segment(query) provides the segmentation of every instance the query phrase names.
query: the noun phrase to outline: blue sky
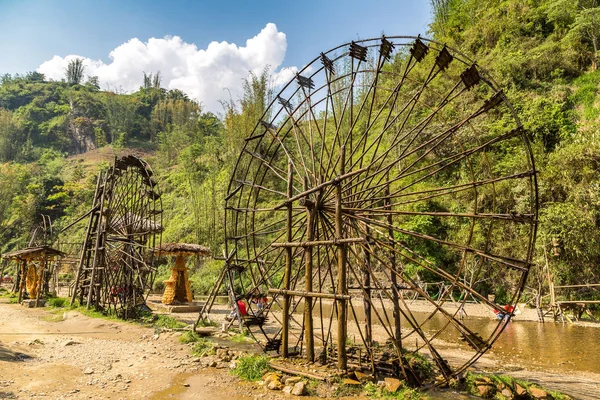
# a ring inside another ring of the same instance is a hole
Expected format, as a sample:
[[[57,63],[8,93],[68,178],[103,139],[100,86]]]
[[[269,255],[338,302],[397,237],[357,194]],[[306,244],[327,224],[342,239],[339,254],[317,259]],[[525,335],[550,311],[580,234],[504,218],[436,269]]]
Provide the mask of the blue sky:
[[[426,34],[430,15],[429,1],[385,0],[307,1],[195,1],[173,0],[168,1],[66,0],[0,0],[0,73],[21,73],[38,69],[53,78],[68,60],[68,56],[79,56],[87,59],[88,71],[96,74],[109,85],[118,86],[130,91],[135,72],[127,70],[135,67],[135,59],[125,61],[124,54],[135,54],[142,70],[160,69],[167,80],[166,85],[194,88],[198,84],[191,79],[192,70],[187,72],[188,76],[179,76],[182,69],[190,69],[189,64],[209,55],[202,52],[213,41],[246,47],[246,41],[259,35],[253,49],[223,54],[225,46],[213,49],[211,61],[216,65],[221,62],[235,63],[235,56],[245,60],[231,69],[233,80],[238,70],[258,68],[259,62],[253,63],[248,54],[270,46],[271,50],[255,56],[278,71],[284,68],[302,67],[322,51],[354,39],[376,37],[384,33],[390,35],[407,35]],[[167,35],[181,37],[181,43],[170,42],[158,43],[163,59],[151,61],[145,59],[160,56],[140,47],[151,38],[163,38]],[[106,67],[113,62],[108,53],[132,39],[139,38],[138,42],[122,49],[119,66]],[[181,65],[169,64],[168,60],[185,53],[180,59]],[[193,44],[199,52],[195,57],[188,45]],[[51,60],[55,55],[60,57],[40,69],[43,63]],[[173,45],[179,49],[174,53],[166,53]],[[203,69],[201,73],[209,75],[211,70]],[[125,79],[130,72],[130,80]]]

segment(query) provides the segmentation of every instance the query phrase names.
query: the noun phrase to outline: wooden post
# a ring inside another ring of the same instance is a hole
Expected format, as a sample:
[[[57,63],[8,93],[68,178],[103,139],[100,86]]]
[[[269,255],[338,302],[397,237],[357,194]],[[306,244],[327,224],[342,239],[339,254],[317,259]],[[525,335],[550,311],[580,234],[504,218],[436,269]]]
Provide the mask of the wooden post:
[[[371,286],[370,271],[371,267],[370,258],[370,252],[365,250],[365,260],[363,270],[363,285],[365,288],[363,298],[363,304],[365,316],[365,339],[367,346],[367,352],[372,356],[371,352],[372,340],[372,322],[371,299]],[[366,228],[365,240],[367,247],[369,247],[370,231],[368,224],[367,223]]]
[[[404,358],[402,354],[402,336],[400,314],[399,295],[397,277],[400,271],[397,266],[395,252],[393,249],[390,255],[391,271],[391,280],[393,307],[394,329],[394,342],[398,356],[398,362],[400,371],[395,371],[401,373],[406,381],[408,381],[408,375],[404,365]],[[388,235],[391,241],[390,245],[392,249],[395,247],[394,238],[393,219],[393,213],[389,212],[387,216],[388,230]],[[392,210],[390,195],[390,188],[389,171],[386,177],[387,182],[385,188],[385,210]]]
[[[347,370],[347,360],[346,347],[347,329],[346,322],[347,324],[346,300],[342,299],[337,299],[338,327],[337,331],[338,369],[343,371]],[[337,294],[342,295],[347,295],[346,266],[346,245],[340,242],[337,249],[338,275],[338,281]],[[337,182],[336,191],[336,210],[335,217],[336,239],[341,239],[343,235],[342,200],[342,189],[341,182]],[[340,176],[345,173],[345,145],[340,148]]]
[[[399,306],[399,300],[397,282],[397,275],[399,272],[397,268],[395,256],[395,252],[393,250],[390,257],[391,267],[391,277],[393,305],[394,309],[393,311],[396,342],[399,348],[401,348],[401,326]],[[394,245],[394,230],[392,229],[393,221],[392,213],[391,212],[387,214],[388,234],[392,241],[390,245],[393,249]],[[391,211],[392,209],[391,202],[389,197],[390,193],[390,189],[389,174],[387,175],[387,183],[385,187],[385,208]]]
[[[312,297],[306,295],[305,299],[304,318],[304,335],[306,346],[306,357],[310,362],[314,362],[314,345],[313,326],[312,303]],[[309,293],[313,291],[312,273],[313,267],[313,246],[304,247],[305,257],[305,291]],[[312,241],[314,238],[314,234],[313,230],[314,204],[308,200],[304,202],[306,210],[307,241]],[[303,190],[307,190],[308,184],[308,180],[305,176]]]
[[[40,273],[40,277],[38,285],[38,291],[37,291],[35,307],[39,307],[39,303],[40,295],[44,288],[45,269],[46,267],[46,258],[44,257],[41,262],[40,265],[40,269],[41,269]]]
[[[288,357],[289,353],[289,320],[290,296],[286,294],[283,297],[282,324],[282,357]],[[284,289],[289,291],[292,271],[292,247],[286,247],[286,267],[284,277]],[[286,238],[288,242],[292,242],[292,202],[287,203],[287,227]],[[292,178],[293,180],[292,169],[292,164],[291,160],[288,160],[287,191],[287,196],[289,200],[292,196],[293,192]]]
[[[25,287],[26,281],[26,272],[27,260],[23,258],[21,265],[21,279],[19,289],[18,303],[21,303],[23,294],[23,291]]]

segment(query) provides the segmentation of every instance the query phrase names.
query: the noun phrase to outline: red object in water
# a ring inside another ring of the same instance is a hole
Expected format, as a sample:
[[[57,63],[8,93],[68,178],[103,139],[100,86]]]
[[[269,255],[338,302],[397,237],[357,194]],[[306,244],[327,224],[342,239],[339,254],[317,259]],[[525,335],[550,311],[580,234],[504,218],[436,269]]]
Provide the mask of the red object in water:
[[[246,316],[247,314],[247,309],[245,304],[242,300],[238,300],[237,304],[239,309],[240,315],[242,316]]]

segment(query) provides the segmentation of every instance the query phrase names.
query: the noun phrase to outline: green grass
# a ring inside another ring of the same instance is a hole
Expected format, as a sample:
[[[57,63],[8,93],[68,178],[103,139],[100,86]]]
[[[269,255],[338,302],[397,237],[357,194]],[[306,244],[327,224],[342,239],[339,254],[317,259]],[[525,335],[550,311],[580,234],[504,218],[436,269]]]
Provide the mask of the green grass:
[[[195,356],[200,357],[215,354],[214,343],[206,339],[202,338],[197,338],[199,339],[194,342],[194,346],[192,348],[192,354]]]
[[[165,315],[155,315],[156,318],[153,318],[152,325],[155,327],[159,328],[176,329],[183,328],[187,326],[187,324],[173,317]]]
[[[361,385],[349,385],[345,384],[340,381],[338,386],[334,394],[335,397],[344,397],[357,396],[363,392],[363,386]]]
[[[364,389],[364,393],[368,396],[373,398],[382,399],[392,399],[413,400],[428,399],[427,395],[424,394],[415,389],[405,386],[401,386],[395,393],[391,393],[387,391],[384,387],[380,387],[370,382],[365,385]]]
[[[237,343],[247,343],[252,341],[252,340],[249,336],[249,331],[247,330],[242,331],[244,332],[238,333],[230,337],[229,340],[230,340]]]
[[[597,95],[600,82],[600,71],[595,71],[597,72],[587,73],[582,75],[573,81],[573,84],[577,87],[571,99],[573,103],[583,105],[583,115],[586,120],[594,120],[600,116],[600,111],[595,105],[596,95]]]
[[[185,331],[179,338],[179,342],[186,344],[196,342],[198,342],[201,338],[198,334],[192,331]]]
[[[217,322],[200,319],[197,324],[198,327],[216,327],[219,325],[216,323]]]
[[[251,381],[257,381],[261,379],[263,375],[271,369],[268,364],[268,357],[261,355],[247,355],[239,358],[235,368],[232,371],[233,374],[244,380]]]
[[[47,299],[47,306],[54,308],[62,308],[66,307],[68,301],[66,298],[56,297],[51,297]]]

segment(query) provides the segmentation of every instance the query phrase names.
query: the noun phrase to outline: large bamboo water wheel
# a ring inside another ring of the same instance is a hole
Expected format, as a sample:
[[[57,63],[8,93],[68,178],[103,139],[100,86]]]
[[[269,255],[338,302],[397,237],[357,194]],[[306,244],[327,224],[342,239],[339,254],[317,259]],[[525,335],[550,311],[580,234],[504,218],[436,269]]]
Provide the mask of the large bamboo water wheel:
[[[80,260],[71,303],[78,299],[81,304],[107,312],[113,312],[123,318],[133,317],[144,305],[155,274],[154,255],[154,248],[160,244],[162,228],[162,206],[159,189],[149,164],[140,158],[130,155],[116,160],[111,167],[99,175]]]
[[[445,381],[459,374],[491,347],[513,314],[494,322],[464,316],[465,302],[474,300],[494,311],[503,312],[518,301],[531,265],[537,218],[536,172],[527,136],[510,102],[484,69],[457,51],[433,41],[412,37],[384,37],[347,43],[320,54],[278,93],[247,139],[230,181],[226,204],[226,241],[227,267],[235,277],[236,296],[249,298],[253,292],[268,293],[273,297],[266,310],[269,323],[257,327],[246,324],[265,349],[280,351],[285,357],[296,351],[309,360],[334,361],[344,371],[349,364],[367,366],[376,373],[391,374],[414,380],[406,359],[419,352],[434,361]],[[439,282],[446,288],[442,294],[427,291],[426,282]],[[491,282],[501,282],[503,295],[493,300]]]

